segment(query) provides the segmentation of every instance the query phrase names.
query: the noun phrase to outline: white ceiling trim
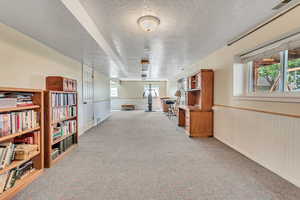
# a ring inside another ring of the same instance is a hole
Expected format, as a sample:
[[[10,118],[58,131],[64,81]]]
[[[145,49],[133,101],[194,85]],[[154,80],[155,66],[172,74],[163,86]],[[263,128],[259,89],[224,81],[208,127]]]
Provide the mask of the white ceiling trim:
[[[128,76],[128,72],[125,68],[123,63],[121,60],[120,56],[115,52],[114,51],[101,33],[94,22],[86,11],[82,5],[79,0],[60,0],[86,30],[94,39],[107,55],[108,56],[112,59],[115,64],[119,69],[115,69],[115,70],[119,70],[123,72],[125,76]],[[111,66],[114,67],[114,65]]]

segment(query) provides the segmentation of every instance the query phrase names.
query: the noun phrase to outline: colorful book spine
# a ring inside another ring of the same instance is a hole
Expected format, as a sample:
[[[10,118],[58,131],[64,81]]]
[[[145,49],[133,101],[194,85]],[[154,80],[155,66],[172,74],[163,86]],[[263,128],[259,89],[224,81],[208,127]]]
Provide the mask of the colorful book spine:
[[[58,107],[69,106],[76,105],[77,103],[77,94],[75,93],[53,93],[51,98],[52,102],[52,107]]]
[[[12,134],[21,132],[30,129],[38,128],[39,124],[38,112],[34,110],[27,110],[29,111],[15,112],[8,113],[2,114],[0,114],[0,137],[5,136]]]
[[[71,120],[67,121],[60,123],[55,127],[53,127],[52,133],[52,140],[54,141],[59,138],[65,136],[75,134],[77,130],[77,121],[75,120]]]
[[[58,107],[52,108],[52,120],[53,122],[62,120],[73,117],[76,117],[77,113],[76,108],[76,106],[69,106],[67,107]]]

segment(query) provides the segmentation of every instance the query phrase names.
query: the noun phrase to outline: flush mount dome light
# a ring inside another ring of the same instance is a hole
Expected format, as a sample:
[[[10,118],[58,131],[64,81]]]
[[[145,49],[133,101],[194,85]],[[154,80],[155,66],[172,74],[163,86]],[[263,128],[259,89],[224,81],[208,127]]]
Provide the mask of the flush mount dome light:
[[[160,23],[160,19],[154,16],[150,15],[146,15],[141,17],[137,20],[138,25],[146,32],[151,32],[155,31],[158,27]]]

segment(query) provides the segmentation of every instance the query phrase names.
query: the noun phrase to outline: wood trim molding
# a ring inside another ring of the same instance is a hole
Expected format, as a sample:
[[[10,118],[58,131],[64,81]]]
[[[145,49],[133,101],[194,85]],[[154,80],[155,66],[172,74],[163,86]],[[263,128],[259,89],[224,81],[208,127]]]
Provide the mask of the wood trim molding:
[[[256,109],[250,108],[237,107],[233,106],[229,106],[225,105],[215,104],[214,107],[220,107],[233,109],[242,110],[256,112],[268,114],[282,116],[294,118],[300,118],[300,115],[292,114],[283,113],[275,112],[268,111]]]

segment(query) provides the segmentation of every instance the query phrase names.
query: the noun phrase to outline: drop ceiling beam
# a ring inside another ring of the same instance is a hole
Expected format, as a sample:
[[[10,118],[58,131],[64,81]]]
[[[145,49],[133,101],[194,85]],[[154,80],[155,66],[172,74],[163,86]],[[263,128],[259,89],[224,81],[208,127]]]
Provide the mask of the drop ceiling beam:
[[[124,65],[120,57],[113,49],[106,40],[103,35],[97,27],[95,23],[89,15],[82,5],[79,0],[60,0],[73,15],[86,30],[97,43],[103,50],[112,60],[117,67],[115,70],[122,72],[125,76],[128,76],[128,72],[124,66]]]

